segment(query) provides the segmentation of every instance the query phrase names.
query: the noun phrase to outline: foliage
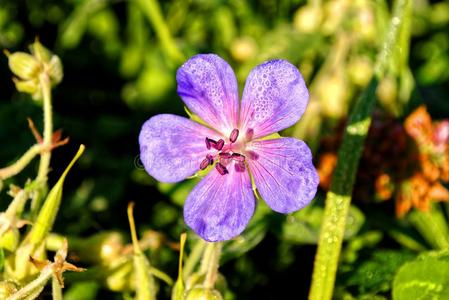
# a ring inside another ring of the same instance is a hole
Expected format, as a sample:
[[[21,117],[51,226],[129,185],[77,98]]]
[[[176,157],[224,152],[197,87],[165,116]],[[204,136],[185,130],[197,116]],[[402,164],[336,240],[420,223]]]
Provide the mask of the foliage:
[[[430,174],[445,174],[446,155],[436,155],[435,132],[449,115],[449,3],[445,1],[412,1],[403,12],[403,22],[393,42],[395,50],[386,62],[376,88],[369,85],[384,38],[391,33],[389,25],[394,12],[387,1],[349,0],[316,1],[282,0],[241,1],[235,0],[110,1],[106,0],[20,1],[6,0],[0,2],[0,45],[7,55],[0,59],[0,261],[0,299],[24,290],[36,297],[44,287],[43,298],[57,299],[62,271],[88,269],[83,272],[64,272],[64,299],[128,299],[145,294],[135,277],[146,278],[159,299],[171,298],[174,283],[187,294],[229,299],[282,299],[292,295],[304,300],[309,293],[314,258],[324,216],[324,200],[336,159],[327,160],[322,171],[329,175],[311,206],[286,216],[271,211],[259,200],[255,215],[242,235],[215,248],[206,244],[186,228],[182,216],[182,205],[199,177],[175,184],[158,183],[144,171],[138,157],[137,135],[143,122],[157,113],[186,114],[176,91],[176,69],[189,57],[198,53],[216,53],[229,61],[236,72],[240,88],[252,67],[268,59],[283,58],[298,66],[309,88],[310,103],[302,120],[280,134],[305,140],[313,149],[316,167],[326,154],[338,152],[344,125],[360,94],[370,86],[376,112],[357,173],[338,172],[346,179],[355,176],[353,199],[344,218],[346,226],[340,228],[344,241],[337,257],[338,268],[333,296],[337,299],[390,299],[447,298],[448,265],[447,261],[449,204],[445,202],[447,182],[442,176],[429,178]],[[416,119],[415,108],[426,105],[426,141],[420,141],[406,120]],[[408,181],[416,192],[423,186],[415,173],[418,168],[440,193],[425,192],[425,198],[410,197]],[[126,211],[129,201],[135,202],[135,235],[141,239],[132,243]],[[82,143],[87,149],[67,175],[64,170]],[[179,256],[179,236],[187,230],[184,255]],[[390,191],[402,202],[398,218],[396,209]],[[58,276],[49,266],[65,266]],[[65,237],[68,242],[67,262],[64,253]],[[380,181],[386,173],[392,181]],[[42,217],[45,206],[52,212]],[[328,144],[327,136],[338,137]],[[398,158],[406,162],[401,170]],[[401,140],[406,140],[405,146],[398,147]],[[217,263],[221,252],[219,274]]]

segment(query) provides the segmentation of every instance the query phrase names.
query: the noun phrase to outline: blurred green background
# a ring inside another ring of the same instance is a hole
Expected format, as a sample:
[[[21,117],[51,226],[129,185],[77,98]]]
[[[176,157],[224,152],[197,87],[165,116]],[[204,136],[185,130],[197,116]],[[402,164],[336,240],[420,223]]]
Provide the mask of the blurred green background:
[[[183,104],[176,92],[175,72],[184,61],[196,53],[218,53],[234,67],[242,90],[247,75],[252,68],[263,61],[276,58],[287,59],[299,67],[310,89],[311,98],[307,113],[299,123],[282,133],[306,140],[316,154],[320,151],[321,135],[335,132],[337,124],[346,117],[354,100],[370,79],[374,60],[389,21],[391,4],[387,1],[349,0],[322,1],[276,0],[247,1],[191,0],[160,1],[160,14],[155,13],[156,1],[59,0],[0,0],[0,48],[23,52],[36,37],[62,59],[65,78],[53,93],[55,128],[62,128],[64,136],[70,136],[70,144],[53,152],[50,185],[55,182],[81,142],[87,146],[86,152],[66,182],[64,200],[54,229],[57,233],[80,238],[111,230],[123,232],[128,239],[127,202],[136,201],[136,220],[139,231],[155,230],[165,237],[148,253],[153,264],[175,277],[178,253],[169,248],[165,241],[178,241],[180,233],[186,230],[182,217],[182,204],[194,181],[173,185],[159,184],[143,171],[138,158],[138,133],[144,121],[158,113],[185,114]],[[310,284],[316,240],[322,213],[321,191],[311,207],[290,216],[271,213],[262,203],[242,240],[231,241],[225,248],[221,271],[227,280],[227,299],[287,299],[293,292],[305,299]],[[425,103],[434,118],[449,117],[449,1],[416,0],[410,24],[399,42],[411,48],[391,61],[387,77],[381,81],[377,92],[379,109],[400,120],[420,103]],[[403,262],[412,259],[418,250],[433,248],[406,222],[395,220],[393,202],[371,203],[358,202],[351,211],[340,272],[337,278],[336,298],[353,296],[359,299],[388,298],[394,273]],[[35,142],[26,122],[28,116],[42,129],[41,106],[27,95],[15,92],[5,55],[0,61],[0,162],[2,167],[14,161]],[[26,171],[6,183],[22,183],[36,171],[37,159]],[[99,285],[92,289],[94,297],[123,298],[116,293],[112,294]],[[408,246],[390,232],[403,233],[420,246]],[[3,191],[0,195],[0,209],[6,207],[11,198]],[[160,299],[169,298],[169,289],[161,284]],[[76,288],[76,276],[72,276],[68,288]]]

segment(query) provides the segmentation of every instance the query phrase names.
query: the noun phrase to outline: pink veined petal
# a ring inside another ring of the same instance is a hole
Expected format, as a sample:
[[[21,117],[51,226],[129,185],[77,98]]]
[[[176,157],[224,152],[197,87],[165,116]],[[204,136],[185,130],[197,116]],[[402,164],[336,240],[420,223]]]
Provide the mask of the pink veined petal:
[[[219,134],[208,128],[186,118],[169,114],[161,114],[153,117],[146,121],[143,125],[139,135],[140,153],[140,158],[147,172],[156,179],[163,182],[178,182],[192,175],[198,171],[202,161],[210,150],[206,150],[205,137],[216,139]]]
[[[197,115],[203,120],[226,136],[237,126],[239,105],[237,81],[234,72],[227,62],[215,54],[199,54],[191,58],[178,69],[176,77],[178,84],[178,93],[190,111]]]
[[[247,161],[258,191],[266,203],[274,210],[281,213],[290,213],[298,210],[309,204],[316,194],[319,178],[316,170],[312,163],[312,156],[309,148],[304,142],[293,138],[278,138],[280,139],[253,141],[246,149],[253,152]]]
[[[277,132],[294,124],[298,121],[304,112],[308,103],[309,95],[306,85],[302,76],[296,67],[290,63],[284,60],[273,60],[264,63],[254,68],[249,75],[247,79],[242,98],[242,104],[240,114],[240,126],[245,132],[249,129],[254,129],[254,138],[262,137]]]
[[[218,171],[214,169],[192,190],[187,199],[184,206],[184,216],[186,224],[201,237],[206,240],[211,242],[228,240],[238,235],[244,230],[253,214],[255,207],[255,200],[248,172],[236,172],[232,164],[228,165],[233,167],[228,169],[230,174],[220,175]]]

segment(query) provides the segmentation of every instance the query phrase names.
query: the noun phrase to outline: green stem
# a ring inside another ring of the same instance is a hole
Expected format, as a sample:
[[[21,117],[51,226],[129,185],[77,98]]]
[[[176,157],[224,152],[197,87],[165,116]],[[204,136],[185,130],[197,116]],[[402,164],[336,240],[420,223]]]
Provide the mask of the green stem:
[[[411,5],[408,0],[396,0],[393,15],[387,36],[377,59],[374,71],[374,75],[367,88],[357,101],[349,117],[348,125],[345,130],[341,147],[338,154],[338,160],[330,190],[327,194],[326,199],[323,221],[321,228],[314,268],[309,299],[316,300],[332,299],[333,290],[344,233],[346,219],[350,205],[352,191],[360,158],[371,121],[371,116],[375,101],[375,92],[378,81],[382,76],[392,57],[393,48],[396,44],[400,27],[402,23],[406,6]]]
[[[42,146],[40,163],[39,164],[38,174],[36,180],[39,183],[38,188],[38,192],[33,199],[32,206],[32,215],[36,215],[40,207],[43,197],[46,192],[47,188],[47,175],[48,175],[51,157],[51,151],[53,131],[52,108],[51,88],[51,84],[49,76],[45,71],[40,76],[40,86],[42,90],[43,102],[43,118],[44,126]]]
[[[201,269],[201,271],[205,271],[205,277],[203,285],[205,289],[213,289],[217,278],[219,265],[219,261],[221,253],[221,243],[208,243],[206,249],[204,253]]]
[[[52,112],[51,86],[50,80],[48,74],[44,72],[40,77],[40,84],[42,89],[43,101],[44,130],[43,133],[43,150],[41,156],[41,161],[40,161],[37,179],[46,182],[50,163],[51,153],[50,149],[52,144],[53,127]]]
[[[53,276],[52,279],[52,300],[63,300],[62,289],[56,276]]]
[[[8,298],[5,300],[14,300],[33,299],[35,299],[30,297],[33,295],[38,296],[46,284],[53,274],[53,270],[51,265],[49,265],[43,269],[38,277],[34,280],[12,295]]]
[[[3,180],[13,176],[21,172],[31,161],[37,154],[39,154],[42,148],[40,145],[36,144],[31,147],[13,164],[7,167],[0,169],[0,180]]]
[[[139,5],[153,27],[162,46],[165,50],[168,55],[173,61],[177,63],[181,63],[185,60],[184,56],[177,46],[169,30],[168,26],[164,20],[160,6],[157,0],[135,0]]]
[[[192,273],[195,267],[198,263],[204,251],[205,251],[206,243],[203,239],[198,239],[188,257],[185,263],[183,273],[183,277],[185,281]]]

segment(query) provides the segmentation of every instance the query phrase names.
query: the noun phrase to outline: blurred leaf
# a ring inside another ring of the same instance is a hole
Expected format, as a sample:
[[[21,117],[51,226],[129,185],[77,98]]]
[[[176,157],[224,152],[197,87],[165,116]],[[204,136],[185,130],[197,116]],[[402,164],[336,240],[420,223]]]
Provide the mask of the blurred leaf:
[[[449,254],[448,250],[438,252],[432,251],[423,254],[413,261],[404,264],[399,270],[394,279],[393,286],[393,300],[399,300],[422,299],[449,299]]]
[[[64,294],[64,300],[93,300],[97,299],[97,294],[100,287],[99,284],[93,281],[88,281],[90,282],[77,282],[71,285],[69,289]]]
[[[242,234],[236,238],[223,244],[222,255],[220,260],[222,264],[223,263],[229,260],[240,256],[249,251],[259,244],[265,236],[269,225],[268,218],[271,212],[267,205],[263,201],[259,201],[254,215],[249,224]]]
[[[77,5],[75,9],[68,18],[62,25],[60,30],[59,37],[61,45],[65,48],[72,48],[76,47],[79,43],[86,30],[88,21],[90,16],[94,13],[98,11],[106,6],[106,0],[84,0],[81,4]]]
[[[5,259],[4,252],[3,248],[0,248],[0,272],[2,272],[3,271]]]
[[[283,224],[282,231],[282,238],[290,242],[301,244],[317,244],[319,233],[321,226],[324,210],[322,203],[318,204],[316,200],[312,204],[288,216],[287,221]],[[356,206],[351,206],[348,213],[344,235],[345,240],[349,239],[357,234],[366,219],[363,214]]]
[[[381,292],[388,292],[391,288],[392,281],[398,268],[405,262],[412,259],[415,256],[410,252],[399,250],[375,250],[368,259],[348,272],[349,275],[344,284],[349,287],[352,286],[356,286],[359,293],[363,294],[367,293],[374,294]],[[407,299],[417,299],[412,297]]]

